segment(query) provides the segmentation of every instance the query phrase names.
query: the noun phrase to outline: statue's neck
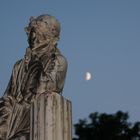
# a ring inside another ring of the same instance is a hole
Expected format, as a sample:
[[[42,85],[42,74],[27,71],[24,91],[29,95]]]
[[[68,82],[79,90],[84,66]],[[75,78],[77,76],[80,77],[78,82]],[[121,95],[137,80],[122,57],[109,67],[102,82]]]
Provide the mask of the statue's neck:
[[[43,45],[38,47],[30,48],[30,45],[26,50],[25,58],[27,56],[29,56],[30,57],[35,55],[39,58],[44,55],[44,54],[49,56],[50,55],[53,53],[55,53],[57,51],[58,52],[59,51],[56,46],[57,45],[54,46],[51,44],[47,45]]]

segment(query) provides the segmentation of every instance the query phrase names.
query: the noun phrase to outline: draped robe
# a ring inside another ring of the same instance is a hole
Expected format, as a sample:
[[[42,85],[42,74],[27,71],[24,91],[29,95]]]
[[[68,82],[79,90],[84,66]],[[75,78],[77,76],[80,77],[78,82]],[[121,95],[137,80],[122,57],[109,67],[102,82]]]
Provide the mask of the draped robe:
[[[49,47],[44,47],[35,51],[33,51],[29,48],[28,47],[25,56],[22,60],[20,60],[15,64],[13,69],[11,78],[7,88],[4,95],[0,100],[0,140],[29,140],[30,129],[30,105],[37,97],[38,96],[43,93],[46,94],[50,94],[51,92],[55,92],[59,94],[61,94],[63,89],[67,68],[67,62],[65,58],[60,52],[57,48],[53,52],[49,51]]]

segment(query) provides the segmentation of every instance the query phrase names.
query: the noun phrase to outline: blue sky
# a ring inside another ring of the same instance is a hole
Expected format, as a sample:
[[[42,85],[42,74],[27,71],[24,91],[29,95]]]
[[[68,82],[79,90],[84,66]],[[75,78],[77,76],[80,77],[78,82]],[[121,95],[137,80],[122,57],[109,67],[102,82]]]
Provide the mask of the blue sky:
[[[69,65],[64,92],[65,97],[72,101],[73,107],[73,122],[77,122],[78,119],[87,117],[89,113],[97,111],[99,112],[114,113],[119,110],[130,112],[130,119],[134,121],[140,121],[140,43],[140,0],[72,0],[68,1],[64,0],[21,0],[23,1],[15,0],[10,1],[8,0],[1,0],[0,9],[0,60],[0,93],[2,96],[8,83],[14,63],[19,59],[23,57],[25,50],[28,45],[26,35],[23,28],[28,24],[28,20],[30,16],[37,16],[46,13],[53,15],[60,21],[62,28],[60,41],[58,46],[66,57],[68,59]],[[92,80],[86,82],[84,78],[86,71],[91,72],[93,76]]]

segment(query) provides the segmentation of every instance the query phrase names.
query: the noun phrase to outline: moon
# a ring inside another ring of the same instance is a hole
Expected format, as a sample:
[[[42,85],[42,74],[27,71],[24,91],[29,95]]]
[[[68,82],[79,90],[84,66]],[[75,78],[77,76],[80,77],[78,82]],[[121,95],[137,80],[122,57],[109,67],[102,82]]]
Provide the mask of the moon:
[[[85,79],[87,81],[91,80],[91,76],[92,77],[90,72],[86,72]]]

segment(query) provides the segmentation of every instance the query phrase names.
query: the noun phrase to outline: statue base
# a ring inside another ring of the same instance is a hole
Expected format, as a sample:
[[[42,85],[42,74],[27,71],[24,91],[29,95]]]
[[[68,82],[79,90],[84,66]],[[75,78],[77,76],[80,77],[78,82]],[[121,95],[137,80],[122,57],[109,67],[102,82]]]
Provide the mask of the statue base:
[[[47,94],[43,94],[38,97],[37,100],[34,101],[31,106],[31,116],[30,125],[31,123],[30,132],[30,140],[72,140],[72,118],[71,103],[69,100],[63,99],[65,98],[61,95],[57,93],[53,93],[48,95]]]

